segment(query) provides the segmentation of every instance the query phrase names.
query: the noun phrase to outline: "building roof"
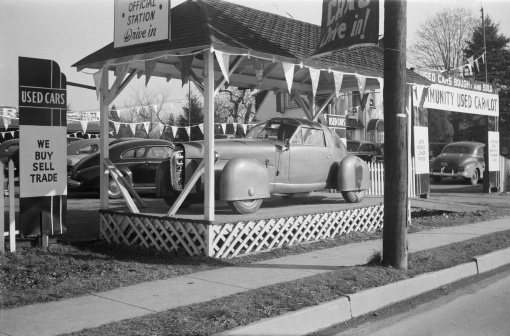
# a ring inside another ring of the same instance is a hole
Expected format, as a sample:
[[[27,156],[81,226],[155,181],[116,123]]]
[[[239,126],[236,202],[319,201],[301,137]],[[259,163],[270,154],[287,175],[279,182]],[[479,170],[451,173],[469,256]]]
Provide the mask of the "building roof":
[[[113,42],[82,59],[73,65],[80,70],[86,68],[99,69],[109,61],[108,65],[131,61],[130,69],[138,68],[141,72],[145,70],[144,64],[136,64],[146,59],[158,59],[158,65],[152,75],[165,77],[180,78],[181,73],[174,68],[179,64],[178,56],[196,52],[191,68],[203,69],[203,57],[199,52],[211,48],[231,54],[231,62],[234,55],[250,55],[264,60],[266,87],[261,89],[286,89],[284,72],[282,68],[275,65],[274,62],[289,62],[305,66],[295,68],[293,88],[303,91],[310,91],[310,77],[306,67],[335,70],[350,74],[358,74],[372,77],[383,77],[383,50],[376,47],[364,47],[338,50],[329,55],[312,59],[320,36],[320,26],[304,22],[220,0],[189,0],[171,9],[171,41],[162,41],[119,48],[114,48]],[[257,84],[251,58],[245,56],[231,78],[230,85],[242,87],[249,87]],[[331,92],[333,75],[323,70],[318,91]],[[431,84],[424,78],[408,69],[407,74],[407,82],[427,85]],[[351,91],[357,88],[356,79],[352,76],[344,76],[342,90]],[[379,84],[375,78],[371,82],[369,77],[367,88],[378,88]],[[274,83],[269,80],[284,82],[279,84]],[[215,62],[215,69],[219,70],[219,65]],[[196,74],[201,76],[201,71],[195,70]]]

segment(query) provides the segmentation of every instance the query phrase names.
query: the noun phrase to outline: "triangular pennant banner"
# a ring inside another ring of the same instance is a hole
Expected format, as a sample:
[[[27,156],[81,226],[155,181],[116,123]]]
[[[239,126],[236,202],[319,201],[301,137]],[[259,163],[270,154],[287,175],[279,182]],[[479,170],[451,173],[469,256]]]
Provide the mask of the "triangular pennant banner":
[[[153,111],[156,112],[158,111],[158,105],[156,104],[154,105],[153,106]]]
[[[338,98],[339,97],[342,84],[344,75],[341,73],[333,71],[333,73],[335,89],[336,98]]]
[[[224,77],[227,82],[229,82],[229,64],[230,55],[217,50],[215,50],[215,54],[221,70]]]
[[[188,135],[189,137],[190,135],[190,127],[185,127],[185,130]]]
[[[136,134],[136,125],[138,124],[134,123],[129,123],[129,125],[131,129],[133,136],[137,135]]]
[[[316,95],[317,90],[319,82],[320,76],[320,71],[319,69],[309,68],[310,76],[312,85],[313,93],[314,98]]]
[[[118,79],[122,82],[127,72],[128,66],[128,65],[126,62],[125,64],[117,65],[115,70],[115,74]]]
[[[7,130],[10,124],[10,119],[5,117],[1,118],[3,119],[4,124],[4,128],[7,132]]]
[[[104,68],[101,68],[100,70],[93,74],[93,77],[96,89],[96,96],[98,100],[100,95],[101,89],[102,77]]]
[[[149,126],[150,122],[143,122],[143,126],[145,129],[148,134],[149,132]]]
[[[118,122],[113,122],[114,126],[114,127],[116,134],[118,134],[120,127],[120,123]]]
[[[157,63],[157,60],[147,60],[149,61],[145,61],[145,85],[147,86],[148,83],[154,71],[155,67]]]
[[[285,76],[288,88],[288,91],[290,94],[292,87],[294,72],[294,66],[296,66],[292,63],[290,63],[282,62],[282,64],[284,71]]]
[[[198,126],[201,132],[203,133],[204,125],[205,124],[199,124]]]
[[[480,71],[479,62],[478,61],[478,57],[475,61],[476,70],[479,71]]]
[[[15,134],[15,131],[11,131],[10,133],[14,138]]]
[[[182,86],[183,86],[188,82],[188,78],[191,72],[191,68],[192,62],[194,58],[194,55],[188,55],[190,56],[185,56],[179,57],[180,68],[181,72]]]
[[[361,98],[364,96],[366,87],[366,77],[361,75],[357,75],[354,77],[356,77],[358,85],[358,88],[360,92],[361,96]]]
[[[469,70],[470,74],[472,71],[472,63],[468,63],[467,66]]]
[[[172,132],[175,138],[175,135],[176,137],[178,127],[176,126],[171,126]]]
[[[85,133],[86,133],[87,128],[88,124],[88,121],[80,121],[82,129],[82,132]]]
[[[416,97],[418,104],[422,99],[422,98],[424,87],[423,85],[416,85]]]
[[[242,126],[244,134],[246,134],[247,130],[247,125],[245,124],[240,125]]]
[[[221,123],[220,125],[224,135],[225,133],[226,135],[226,123]]]
[[[234,131],[235,134],[237,131],[237,127],[238,123],[233,123]]]
[[[421,99],[419,102],[419,107],[422,108],[424,107],[425,99],[428,95],[429,91],[429,87],[425,87],[424,85],[422,94]]]

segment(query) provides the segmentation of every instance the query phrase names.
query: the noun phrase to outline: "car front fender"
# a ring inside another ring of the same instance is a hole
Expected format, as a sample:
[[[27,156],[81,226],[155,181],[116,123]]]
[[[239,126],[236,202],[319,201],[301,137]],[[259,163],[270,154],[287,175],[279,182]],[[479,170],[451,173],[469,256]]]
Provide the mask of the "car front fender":
[[[369,169],[367,163],[360,158],[356,156],[349,155],[344,158],[340,163],[337,170],[337,188],[339,191],[343,191],[366,190],[370,189],[371,185]]]
[[[158,197],[175,195],[175,193],[171,186],[170,173],[170,160],[169,158],[162,161],[158,167],[155,178],[156,194]]]
[[[266,198],[270,197],[269,184],[269,179],[265,167],[256,160],[244,157],[236,157],[236,158],[229,160],[221,173],[220,182],[220,200],[225,200],[230,201]]]

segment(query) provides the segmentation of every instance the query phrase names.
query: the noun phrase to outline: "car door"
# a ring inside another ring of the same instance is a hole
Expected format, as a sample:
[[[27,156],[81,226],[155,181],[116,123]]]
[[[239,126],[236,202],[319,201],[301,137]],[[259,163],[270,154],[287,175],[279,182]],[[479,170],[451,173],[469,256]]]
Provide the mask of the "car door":
[[[129,149],[120,155],[119,163],[115,163],[121,171],[131,171],[131,181],[134,187],[138,187],[142,186],[147,183],[148,178],[144,175],[145,167],[145,154],[147,147],[143,146]]]
[[[288,164],[288,183],[296,188],[296,191],[313,191],[325,186],[332,160],[330,152],[328,147],[326,147],[326,142],[323,130],[314,128],[301,127],[292,139],[287,152]]]

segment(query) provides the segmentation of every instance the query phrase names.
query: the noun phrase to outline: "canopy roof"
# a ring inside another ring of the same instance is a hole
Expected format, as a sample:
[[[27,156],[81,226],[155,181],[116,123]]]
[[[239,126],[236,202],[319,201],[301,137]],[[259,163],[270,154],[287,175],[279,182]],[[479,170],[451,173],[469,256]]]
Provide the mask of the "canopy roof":
[[[320,36],[320,26],[315,25],[220,0],[189,0],[171,9],[171,41],[163,41],[119,48],[114,48],[113,42],[79,61],[74,66],[81,70],[85,68],[100,69],[105,66],[113,71],[117,65],[128,64],[128,71],[136,70],[139,75],[159,76],[169,79],[187,77],[189,73],[194,81],[201,82],[203,65],[203,50],[212,50],[219,51],[226,55],[230,66],[229,84],[233,86],[287,91],[288,87],[282,62],[295,64],[292,89],[304,94],[312,91],[312,82],[309,68],[321,70],[317,93],[328,93],[334,90],[334,80],[332,71],[344,74],[341,91],[359,91],[359,86],[355,75],[367,76],[366,89],[376,89],[380,87],[377,78],[383,78],[383,50],[377,47],[363,47],[338,50],[329,55],[317,58],[312,57]],[[407,82],[425,85],[431,84],[428,80],[407,69]],[[220,80],[216,85],[221,85],[222,74],[219,61],[223,61],[216,52],[215,69],[215,78]],[[257,69],[263,69],[263,79],[257,80]],[[191,74],[187,67],[191,61]]]

